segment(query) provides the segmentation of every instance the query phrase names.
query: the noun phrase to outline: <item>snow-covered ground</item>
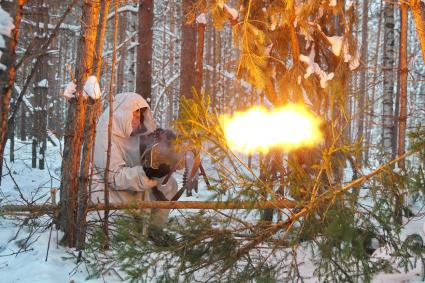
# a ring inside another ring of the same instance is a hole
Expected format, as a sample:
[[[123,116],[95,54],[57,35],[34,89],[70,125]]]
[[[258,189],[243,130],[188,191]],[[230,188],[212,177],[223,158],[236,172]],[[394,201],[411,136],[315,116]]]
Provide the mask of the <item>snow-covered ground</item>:
[[[0,218],[0,283],[27,282],[35,283],[86,282],[123,282],[116,273],[106,274],[101,278],[86,280],[90,274],[88,268],[83,264],[77,266],[74,255],[75,251],[61,246],[57,244],[62,235],[54,229],[46,228],[46,224],[52,220],[45,216],[35,219],[33,225],[21,226],[23,220],[15,217]],[[29,202],[36,200],[38,204],[50,201],[51,189],[59,186],[61,159],[60,151],[62,146],[53,147],[49,142],[46,157],[46,170],[31,169],[31,142],[23,142],[16,140],[15,145],[15,163],[7,162],[3,174],[6,174],[0,187],[0,206],[9,203],[16,203],[22,196]],[[374,278],[374,282],[421,282],[422,267],[419,262],[415,268],[405,273],[387,274],[379,274]],[[425,219],[417,219],[407,224],[403,234],[408,235],[414,233],[424,235],[423,227],[425,223]],[[313,267],[306,254],[303,260],[304,264],[300,266],[303,274],[312,274]],[[189,198],[183,197],[188,200],[198,200],[207,199],[210,195],[205,192]],[[28,243],[24,242],[30,232],[35,234]],[[6,160],[9,159],[7,146],[6,151]],[[317,282],[313,277],[307,282]],[[181,212],[176,210],[172,212],[175,215]],[[385,250],[379,254],[385,257]],[[181,180],[181,176],[177,176],[177,180]]]

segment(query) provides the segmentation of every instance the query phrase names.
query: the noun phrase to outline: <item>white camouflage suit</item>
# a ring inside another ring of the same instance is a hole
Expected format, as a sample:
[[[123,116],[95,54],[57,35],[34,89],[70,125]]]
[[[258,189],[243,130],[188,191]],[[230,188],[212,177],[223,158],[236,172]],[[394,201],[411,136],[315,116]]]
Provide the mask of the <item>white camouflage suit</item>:
[[[170,200],[177,192],[177,184],[174,178],[170,178],[166,185],[160,185],[161,180],[155,179],[149,179],[146,175],[141,164],[140,157],[139,140],[156,129],[156,124],[148,104],[142,96],[136,93],[129,92],[116,95],[113,102],[114,107],[112,128],[109,185],[109,198],[111,204],[115,204],[130,203],[145,200],[156,200],[151,188],[157,185],[159,190]],[[104,199],[104,173],[107,158],[108,136],[109,106],[101,116],[97,125],[96,131],[94,155],[94,161],[95,173],[93,179],[91,198],[92,203],[103,203]],[[132,126],[133,112],[144,107],[149,108],[142,114],[144,115],[143,124],[147,130],[144,133],[133,136],[131,134],[133,130]],[[168,219],[169,210],[152,210],[153,224],[161,225]]]

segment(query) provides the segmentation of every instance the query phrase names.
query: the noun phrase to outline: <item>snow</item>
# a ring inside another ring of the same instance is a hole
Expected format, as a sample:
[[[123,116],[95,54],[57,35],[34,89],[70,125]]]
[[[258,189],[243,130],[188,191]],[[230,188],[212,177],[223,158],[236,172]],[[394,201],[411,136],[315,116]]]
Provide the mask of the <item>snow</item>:
[[[66,87],[63,93],[62,94],[66,99],[70,99],[75,97],[76,88],[76,84],[73,82],[69,82]]]
[[[349,53],[348,46],[349,45],[344,43],[343,48],[343,50],[344,62],[349,63],[349,68],[350,70],[354,70],[360,66],[360,55],[358,51],[356,49],[355,55],[353,56]]]
[[[62,233],[53,229],[50,242],[50,247],[47,262],[46,257],[50,230],[43,230],[39,227],[35,227],[34,236],[30,241],[31,245],[16,255],[6,256],[18,252],[23,242],[28,236],[30,231],[29,227],[20,227],[16,218],[0,217],[0,282],[5,283],[23,282],[42,283],[69,282],[73,280],[77,282],[104,282],[100,279],[85,281],[89,274],[83,266],[77,268],[74,260],[64,260],[64,256],[68,258],[73,250],[57,245],[57,241],[62,237]],[[51,189],[59,187],[61,167],[60,146],[53,147],[49,142],[46,153],[46,166],[48,170],[31,169],[31,141],[24,141],[16,140],[15,163],[5,162],[4,173],[9,174],[9,169],[15,180],[16,185],[8,175],[3,179],[0,188],[0,198],[1,204],[14,203],[19,199],[20,194],[16,187],[20,189],[22,194],[28,201],[38,199],[38,203],[47,202],[51,194]],[[50,223],[51,219],[42,216],[37,222],[43,224]]]
[[[277,25],[277,21],[276,17],[271,17],[271,21],[270,30],[273,31],[275,30]]]
[[[204,24],[204,26],[207,22],[206,18],[205,13],[201,13],[196,19],[196,22],[199,24]]]
[[[14,28],[13,20],[8,13],[0,7],[0,48],[6,48],[5,41],[3,37],[3,36],[7,36],[9,37],[11,36],[11,32]],[[6,66],[2,64],[0,64],[0,69],[2,70],[6,70]],[[0,59],[2,55],[2,52],[0,52]]]
[[[396,164],[393,170],[394,173],[399,174],[403,171],[402,170],[398,165],[399,164]]]
[[[87,80],[84,86],[83,90],[83,94],[86,96],[88,96],[95,100],[100,98],[101,97],[101,93],[100,86],[97,80],[96,76],[90,76]]]
[[[64,29],[69,30],[75,33],[81,32],[79,31],[81,30],[80,26],[72,25],[63,23],[60,25],[60,29]],[[39,23],[38,25],[34,22],[27,19],[22,19],[21,23],[22,23],[36,27],[37,26],[40,28],[40,29],[44,29],[45,28],[44,23]],[[49,24],[48,23],[47,28],[51,30],[55,29],[56,25]]]
[[[118,13],[126,12],[137,13],[139,12],[139,10],[138,6],[129,4],[122,6],[118,9]],[[113,18],[115,14],[115,12],[110,12],[108,15],[107,20],[109,20]]]
[[[41,87],[48,88],[48,84],[49,86],[47,79],[44,79],[38,83],[38,87]]]
[[[312,46],[309,56],[306,56],[301,54],[300,56],[300,60],[308,65],[306,72],[304,76],[307,79],[311,74],[315,74],[319,76],[320,80],[320,84],[322,88],[326,88],[327,86],[328,81],[332,80],[334,76],[334,73],[328,73],[322,70],[318,64],[314,62],[315,53],[314,48],[314,46]]]
[[[332,37],[327,37],[327,38],[329,42],[332,46],[332,51],[336,56],[340,56],[342,48],[343,42],[343,37],[341,36],[330,36]]]
[[[360,63],[360,56],[358,51],[356,49],[355,54],[353,57],[349,52],[348,43],[346,42],[342,36],[326,36],[327,39],[331,46],[332,51],[335,56],[340,56],[342,50],[343,54],[344,62],[349,64],[349,66],[350,70],[354,70],[359,67]]]
[[[237,20],[238,16],[239,16],[239,12],[235,9],[230,7],[226,4],[224,4],[224,8],[229,15],[231,16],[232,20]]]

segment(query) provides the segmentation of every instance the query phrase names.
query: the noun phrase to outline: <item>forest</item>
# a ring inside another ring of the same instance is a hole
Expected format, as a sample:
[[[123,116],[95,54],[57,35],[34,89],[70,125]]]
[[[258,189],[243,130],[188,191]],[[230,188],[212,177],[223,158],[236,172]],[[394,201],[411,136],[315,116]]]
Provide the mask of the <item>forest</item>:
[[[425,275],[425,0],[159,0],[0,0],[0,282],[411,282],[424,282]]]

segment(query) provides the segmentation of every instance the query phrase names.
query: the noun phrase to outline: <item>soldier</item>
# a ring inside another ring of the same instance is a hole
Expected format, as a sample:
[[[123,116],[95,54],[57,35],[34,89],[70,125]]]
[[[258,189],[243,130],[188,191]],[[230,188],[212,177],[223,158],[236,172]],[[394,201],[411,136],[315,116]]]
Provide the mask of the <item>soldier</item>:
[[[158,200],[153,192],[153,188],[157,187],[160,192],[170,201],[177,192],[177,184],[174,178],[169,178],[168,182],[164,185],[160,184],[161,179],[147,176],[140,159],[141,154],[139,148],[140,140],[145,138],[156,130],[156,124],[149,106],[147,102],[139,94],[130,92],[116,95],[113,104],[114,110],[113,114],[109,174],[109,195],[110,203],[130,203],[140,201]],[[92,202],[97,203],[104,201],[104,175],[107,157],[108,139],[109,106],[101,116],[96,128],[96,132],[94,156],[94,166],[95,170],[91,195]],[[168,217],[169,210],[154,209],[151,216],[153,224],[158,225],[165,223]]]

